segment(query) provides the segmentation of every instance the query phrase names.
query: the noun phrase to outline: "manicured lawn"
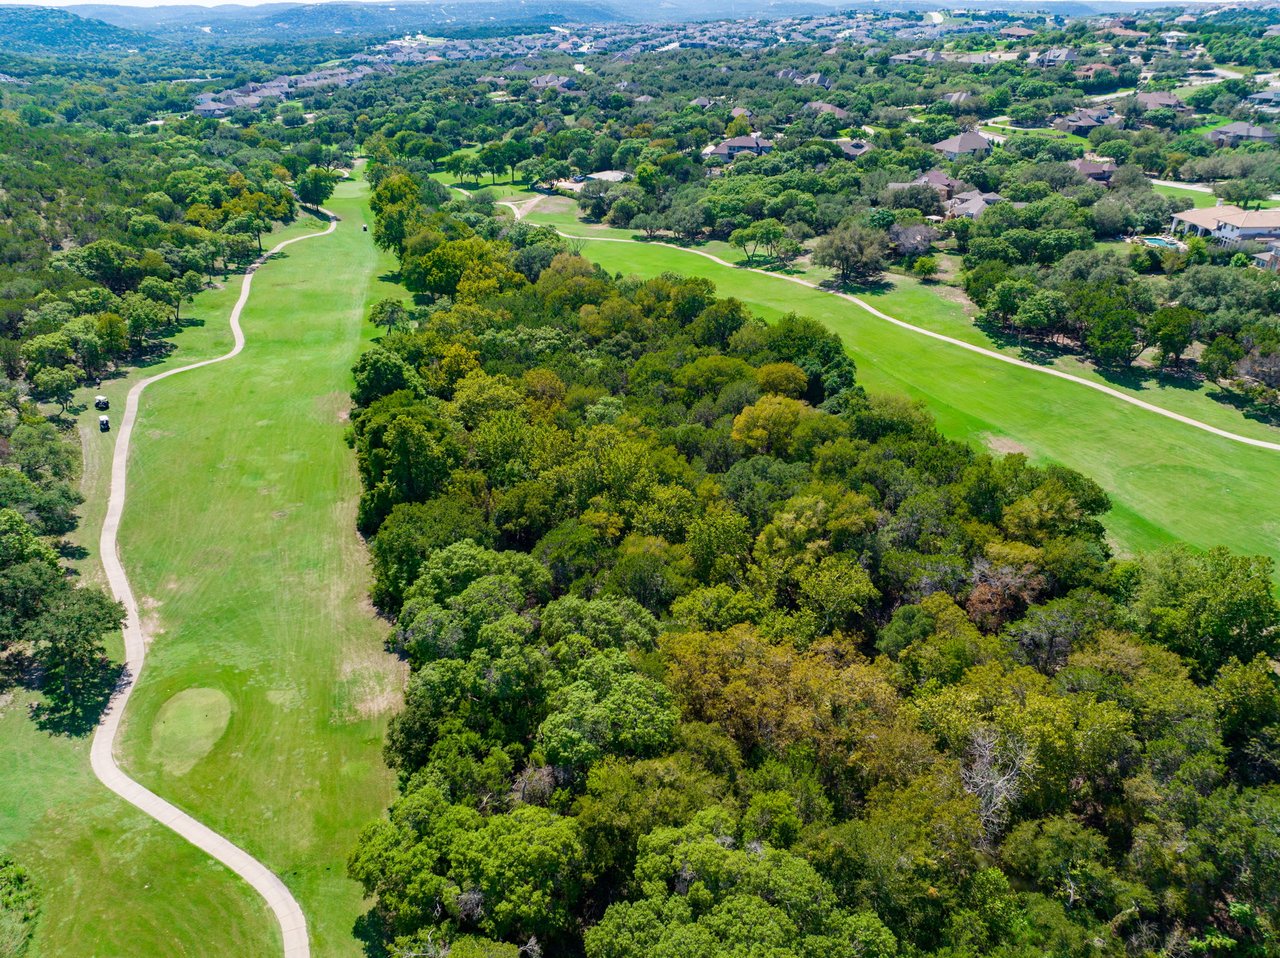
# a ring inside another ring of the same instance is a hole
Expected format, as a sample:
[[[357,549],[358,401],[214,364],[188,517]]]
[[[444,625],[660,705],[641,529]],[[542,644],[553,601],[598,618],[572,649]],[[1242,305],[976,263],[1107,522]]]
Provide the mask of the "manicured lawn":
[[[1280,556],[1280,500],[1274,493],[1280,454],[1241,445],[1136,409],[1078,385],[980,357],[888,324],[848,302],[822,292],[724,266],[678,250],[642,244],[588,243],[584,252],[610,270],[650,277],[669,270],[713,279],[722,294],[737,296],[768,320],[792,310],[819,319],[843,338],[859,365],[860,381],[871,389],[906,393],[927,403],[946,435],[975,442],[1023,449],[1036,461],[1055,461],[1076,468],[1100,482],[1113,496],[1114,508],[1105,521],[1118,548],[1127,552],[1182,540],[1203,547],[1224,543],[1238,550]],[[959,305],[942,302],[934,289],[906,280],[869,300],[884,312],[973,341],[982,333],[966,321]],[[1231,417],[1238,432],[1276,437],[1278,432],[1217,407],[1217,425]],[[1171,388],[1153,400],[1153,391],[1140,391],[1144,398],[1176,408]],[[1196,411],[1211,410],[1214,404],[1199,396]]]
[[[1157,192],[1166,196],[1175,197],[1184,197],[1191,201],[1194,208],[1205,208],[1217,205],[1219,201],[1217,196],[1211,192],[1192,190],[1182,187],[1154,185],[1153,189]],[[1273,200],[1263,200],[1256,205],[1261,208],[1275,208],[1280,204]],[[1256,204],[1250,204],[1252,208]]]
[[[395,266],[371,244],[363,183],[343,183],[329,206],[345,219],[333,236],[294,246],[260,271],[242,319],[249,345],[236,360],[164,381],[146,392],[136,433],[120,548],[155,638],[131,704],[120,748],[125,767],[137,778],[258,856],[292,888],[308,917],[314,955],[359,955],[352,924],[364,909],[358,886],[346,879],[344,864],[358,828],[384,811],[393,786],[379,756],[386,718],[397,704],[401,672],[381,648],[387,628],[363,607],[369,574],[353,522],[358,488],[352,456],[342,439],[352,363],[373,331],[362,322],[367,303],[398,289],[379,280]],[[19,773],[0,776],[0,845],[32,868],[45,898],[37,955],[267,955],[279,950],[279,930],[254,893],[175,836],[115,799],[93,780],[87,764],[88,740],[51,739],[31,726],[18,699],[0,717],[0,764]],[[225,289],[203,294],[190,312],[198,323],[179,333],[173,366],[224,352],[231,340],[225,319],[240,288],[237,277]],[[81,570],[92,581],[104,490],[100,472],[115,436],[86,430],[85,517],[79,539],[90,552]],[[104,383],[117,416],[129,381]],[[314,219],[291,230],[319,229]]]
[[[219,946],[244,955],[279,945],[275,921],[254,893],[229,872],[100,786],[88,765],[89,738],[54,737],[38,730],[25,713],[31,697],[19,691],[0,713],[0,822],[0,847],[31,869],[39,886],[43,910],[35,942],[37,955],[199,955],[207,952],[211,929],[220,929]],[[117,433],[100,434],[91,400],[98,391],[111,399],[113,420],[117,422],[128,390],[138,378],[225,352],[232,341],[226,319],[241,287],[237,274],[222,288],[202,293],[186,311],[189,322],[172,340],[175,348],[170,357],[78,393],[78,401],[90,407],[77,419],[83,450],[81,525],[70,538],[86,555],[72,564],[87,583],[103,584],[96,548],[107,495],[106,473]],[[324,228],[319,219],[304,217],[264,238],[266,244]],[[118,634],[108,644],[113,657],[122,654]],[[273,265],[256,279],[258,290],[266,287]]]
[[[913,324],[1013,356],[1024,356],[1018,343],[999,343],[972,322],[974,309],[960,291],[941,283],[925,284],[909,276],[886,273],[884,285],[862,293],[862,297],[886,313]],[[1044,358],[1045,363],[1069,373],[1119,388],[1150,402],[1224,429],[1274,441],[1280,438],[1280,430],[1243,417],[1237,411],[1209,397],[1209,386],[1198,386],[1174,377],[1157,377],[1145,380],[1133,377],[1104,376],[1090,365],[1068,354]],[[554,226],[567,234],[591,238],[636,239],[638,233],[579,221],[571,204],[562,198],[550,197],[543,199],[528,216],[530,222]],[[743,251],[724,242],[714,240],[698,244],[693,250],[710,254],[735,264],[746,263]],[[831,270],[810,266],[798,268],[790,274],[814,283],[830,279]],[[659,245],[677,258],[674,262],[707,260]],[[1126,243],[1097,243],[1099,248],[1125,252]],[[916,337],[908,331],[899,331],[901,336]],[[851,303],[844,306],[866,314]],[[726,285],[726,294],[739,295]]]

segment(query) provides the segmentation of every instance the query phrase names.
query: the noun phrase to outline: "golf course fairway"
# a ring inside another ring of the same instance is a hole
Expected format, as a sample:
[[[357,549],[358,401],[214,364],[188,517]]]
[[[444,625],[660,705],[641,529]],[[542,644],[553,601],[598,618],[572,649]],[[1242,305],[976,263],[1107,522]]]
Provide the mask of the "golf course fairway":
[[[649,278],[669,271],[713,280],[720,295],[737,297],[768,321],[792,311],[818,320],[840,336],[857,363],[859,382],[870,390],[905,394],[926,403],[945,435],[1003,451],[1024,451],[1033,461],[1062,463],[1097,481],[1112,496],[1113,510],[1103,519],[1119,553],[1130,553],[1184,541],[1202,549],[1223,544],[1237,551],[1280,558],[1280,452],[1250,447],[1142,410],[1083,386],[987,358],[887,323],[847,300],[774,277],[734,268],[679,249],[643,243],[623,243],[581,240],[583,254],[610,271]],[[1248,423],[1239,431],[1251,435],[1280,434]],[[892,314],[892,304],[877,302],[877,307]]]
[[[291,247],[259,269],[241,320],[248,344],[235,359],[155,383],[144,393],[129,462],[129,493],[120,533],[120,550],[153,644],[126,714],[117,754],[128,774],[261,860],[285,882],[306,912],[313,955],[360,955],[352,926],[364,910],[360,888],[345,877],[345,861],[359,828],[385,811],[393,786],[380,754],[386,719],[398,703],[401,673],[381,645],[387,628],[368,611],[366,558],[353,526],[358,486],[353,459],[343,440],[351,367],[372,330],[362,322],[369,302],[398,291],[380,280],[394,265],[372,245],[364,183],[342,182],[329,206],[341,219],[335,234]],[[259,897],[229,871],[100,787],[88,769],[88,738],[51,738],[13,708],[0,715],[0,760],[40,759],[0,786],[0,844],[31,868],[45,899],[34,948],[37,955],[270,955],[280,953],[280,931]],[[223,288],[200,295],[168,359],[102,385],[117,410],[135,380],[226,352],[232,340],[226,320],[242,282],[237,274]],[[92,429],[86,439],[85,508],[78,539],[87,547],[96,541],[113,436]],[[264,243],[324,228],[318,218],[302,217]],[[95,555],[79,563],[85,580],[99,580]]]

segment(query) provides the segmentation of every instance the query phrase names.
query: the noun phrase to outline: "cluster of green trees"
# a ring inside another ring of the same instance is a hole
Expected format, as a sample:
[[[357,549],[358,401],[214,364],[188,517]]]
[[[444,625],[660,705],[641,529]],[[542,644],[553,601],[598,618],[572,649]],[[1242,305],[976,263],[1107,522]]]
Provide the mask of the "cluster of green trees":
[[[442,955],[584,954],[590,958],[761,953],[810,956],[1271,953],[1280,916],[1280,687],[1267,659],[1280,648],[1280,617],[1268,560],[1177,548],[1129,562],[1109,557],[1098,518],[1109,501],[1087,478],[943,440],[924,411],[899,399],[864,394],[836,337],[795,315],[768,326],[700,279],[617,280],[539,237],[551,259],[530,277],[517,269],[513,244],[470,236],[515,276],[436,303],[370,349],[356,365],[351,440],[364,486],[359,518],[374,555],[376,602],[398,621],[391,641],[412,666],[404,710],[392,723],[385,752],[402,786],[388,817],[367,827],[349,865],[374,901],[373,926],[399,950]]]
[[[180,324],[183,306],[222,270],[244,265],[259,254],[262,232],[295,216],[296,202],[288,183],[297,174],[300,188],[312,177],[307,160],[297,156],[270,158],[257,149],[227,161],[217,145],[182,144],[183,136],[156,143],[80,127],[37,128],[0,121],[0,141],[6,188],[0,211],[5,237],[0,256],[0,370],[10,380],[25,380],[36,399],[67,404],[77,385],[150,348],[152,338]],[[224,145],[241,146],[234,138]]]
[[[106,656],[104,638],[120,628],[124,610],[100,589],[76,586],[61,562],[59,548],[63,536],[76,526],[75,508],[81,500],[68,481],[77,473],[76,449],[31,403],[21,401],[13,387],[1,392],[0,433],[0,658],[6,662],[6,682],[19,682],[44,692],[36,717],[49,729],[80,734],[91,729],[114,684],[115,673]]]
[[[1280,281],[1274,273],[1253,269],[1246,253],[1211,247],[1192,237],[1185,252],[1161,253],[1136,245],[1128,257],[1107,250],[1072,250],[1052,265],[1037,265],[1035,247],[1053,234],[1031,234],[1015,226],[990,238],[1009,219],[990,210],[969,232],[964,289],[984,310],[985,319],[1019,335],[1080,348],[1101,364],[1122,367],[1133,363],[1144,350],[1154,347],[1159,365],[1177,368],[1193,344],[1203,344],[1196,366],[1207,379],[1229,383],[1235,392],[1264,409],[1280,404],[1280,326],[1275,319],[1280,303]],[[1148,275],[1163,266],[1170,276]]]
[[[184,305],[219,273],[258,257],[263,231],[296,215],[295,185],[303,202],[322,202],[332,188],[331,173],[314,165],[327,159],[326,146],[311,141],[287,147],[256,132],[182,120],[128,136],[108,128],[101,107],[75,80],[60,75],[17,94],[44,113],[0,112],[0,378],[0,656],[5,662],[4,679],[42,691],[37,720],[57,731],[83,733],[92,728],[117,676],[105,655],[104,638],[120,628],[121,608],[99,589],[78,587],[61,562],[81,498],[72,485],[80,469],[76,435],[59,416],[46,417],[39,403],[55,403],[65,413],[79,385],[160,347],[155,338],[180,324]]]

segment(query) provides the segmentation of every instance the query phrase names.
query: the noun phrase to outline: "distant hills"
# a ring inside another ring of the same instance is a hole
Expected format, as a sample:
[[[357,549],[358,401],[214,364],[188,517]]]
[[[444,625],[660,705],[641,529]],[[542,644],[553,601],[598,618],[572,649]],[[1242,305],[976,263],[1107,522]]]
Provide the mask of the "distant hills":
[[[170,38],[237,38],[258,40],[312,38],[342,34],[362,36],[390,36],[421,32],[443,34],[487,24],[547,26],[567,22],[611,22],[623,17],[610,3],[587,0],[528,0],[513,3],[508,0],[465,0],[448,4],[410,1],[401,3],[347,2],[301,3],[271,3],[255,6],[228,4],[211,7],[191,5],[145,8],[100,4],[74,4],[63,9],[122,28]]]
[[[150,35],[101,20],[78,15],[65,9],[19,6],[0,6],[0,43],[7,53],[47,52],[74,55],[116,49],[120,50],[143,49],[156,44],[156,39]]]

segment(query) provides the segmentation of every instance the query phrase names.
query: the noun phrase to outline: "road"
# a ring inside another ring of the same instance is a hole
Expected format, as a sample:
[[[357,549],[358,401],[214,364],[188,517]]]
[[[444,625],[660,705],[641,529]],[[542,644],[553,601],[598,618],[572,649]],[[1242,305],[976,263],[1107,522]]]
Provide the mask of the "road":
[[[127,703],[144,665],[148,639],[142,628],[137,602],[119,555],[117,537],[127,495],[127,469],[132,433],[137,417],[142,393],[149,385],[172,376],[235,358],[246,345],[239,318],[250,296],[254,274],[268,259],[291,244],[332,234],[338,219],[327,210],[320,210],[330,219],[326,230],[283,241],[259,257],[245,272],[240,295],[229,317],[234,346],[224,355],[167,371],[140,381],[129,390],[112,459],[108,503],[100,540],[100,555],[110,590],[125,607],[125,674],[95,733],[91,749],[91,766],[96,776],[110,790],[227,867],[260,894],[280,924],[285,958],[309,958],[310,946],[305,918],[296,900],[278,876],[239,847],[129,777],[117,764],[114,748]]]

